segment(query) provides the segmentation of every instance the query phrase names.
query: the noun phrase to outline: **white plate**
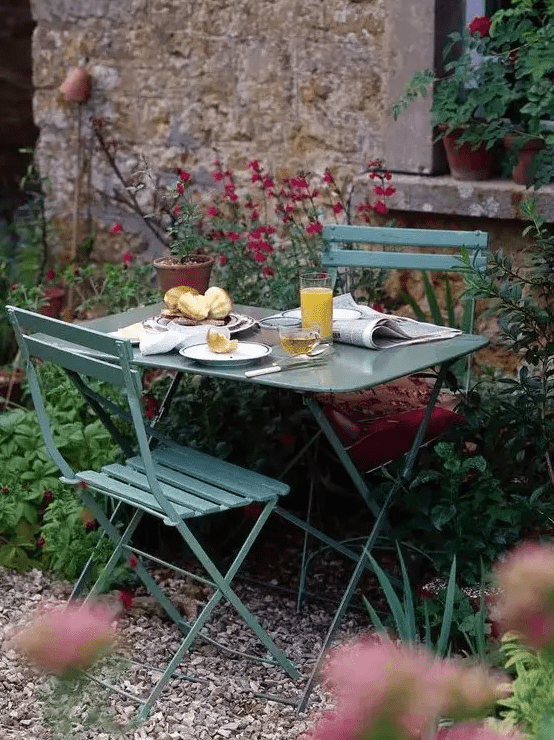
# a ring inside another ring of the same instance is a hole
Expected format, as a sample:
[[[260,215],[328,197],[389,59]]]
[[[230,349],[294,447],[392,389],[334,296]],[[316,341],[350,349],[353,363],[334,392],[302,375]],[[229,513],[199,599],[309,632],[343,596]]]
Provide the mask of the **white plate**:
[[[144,326],[157,331],[174,330],[186,332],[191,329],[195,329],[201,326],[209,327],[212,324],[199,324],[188,326],[160,316],[156,316],[144,321]],[[229,320],[225,327],[229,329],[230,333],[234,334],[245,331],[256,325],[256,320],[249,316],[241,314],[231,313],[229,316]]]
[[[258,359],[271,353],[271,347],[267,345],[259,343],[239,342],[237,350],[230,353],[216,353],[210,350],[206,343],[197,344],[180,349],[179,353],[187,359],[191,359],[206,365],[216,366],[220,367],[225,366],[235,366],[248,365],[253,363]]]
[[[333,308],[333,321],[354,320],[364,316],[361,310],[353,309]],[[301,318],[301,310],[299,309],[294,309],[283,312],[283,316],[295,318]]]

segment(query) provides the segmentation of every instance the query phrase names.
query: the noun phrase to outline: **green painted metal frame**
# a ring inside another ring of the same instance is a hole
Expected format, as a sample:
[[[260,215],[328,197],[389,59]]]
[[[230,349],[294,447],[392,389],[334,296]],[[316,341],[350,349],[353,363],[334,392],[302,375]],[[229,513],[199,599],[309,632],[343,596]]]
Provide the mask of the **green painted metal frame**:
[[[481,231],[459,231],[329,224],[322,229],[325,246],[321,264],[336,276],[338,267],[362,267],[449,272],[463,270],[463,264],[459,258],[462,248],[471,254],[473,264],[479,269],[487,269],[489,234]],[[388,510],[399,490],[409,481],[415,460],[430,421],[431,415],[451,362],[445,362],[440,366],[425,413],[410,450],[406,455],[402,476],[393,483],[383,504],[379,507],[372,498],[364,477],[360,474],[319,404],[313,397],[305,396],[305,402],[361,497],[376,517],[374,525],[358,559],[351,578],[338,607],[298,706],[298,713],[305,709],[328,648],[354,593],[364,569],[371,566],[367,557],[383,530],[391,531],[387,518]],[[307,574],[307,537],[314,532],[297,522],[306,531],[298,586],[298,605],[301,605]],[[365,246],[374,244],[395,247],[389,251],[367,250]],[[437,254],[422,250],[441,249],[457,250],[456,254]],[[363,249],[343,247],[354,244],[364,245]],[[396,251],[401,247],[419,251]]]
[[[37,415],[48,451],[60,469],[62,481],[76,486],[76,492],[98,521],[103,531],[113,541],[114,551],[86,598],[94,598],[106,585],[120,560],[137,551],[131,546],[132,537],[145,512],[152,514],[177,531],[210,578],[187,574],[211,585],[215,591],[193,622],[189,623],[180,614],[140,561],[135,569],[138,577],[184,634],[182,642],[148,696],[141,700],[141,717],[145,718],[187,651],[198,637],[217,604],[225,598],[256,635],[271,657],[246,656],[264,663],[279,666],[293,678],[299,678],[300,674],[236,594],[231,585],[245,558],[276,505],[279,496],[288,493],[287,485],[207,455],[172,444],[150,450],[150,439],[141,413],[140,398],[142,387],[139,370],[131,366],[133,353],[130,343],[86,328],[68,325],[63,322],[9,306],[8,314],[20,346]],[[101,471],[73,471],[55,444],[37,374],[33,362],[34,358],[53,362],[67,371],[105,423],[108,415],[104,407],[131,420],[138,445],[138,455],[128,459],[126,465],[115,464],[104,466]],[[253,502],[261,503],[263,508],[226,573],[220,572],[185,520],[248,505]],[[93,391],[88,392],[82,376],[108,383],[122,390],[128,403],[129,413]],[[118,503],[110,518],[88,490],[103,494]],[[123,532],[118,531],[116,524],[121,505],[133,512]],[[88,562],[72,593],[74,599],[84,587],[91,568]],[[140,556],[159,563],[159,559],[141,551]],[[68,347],[57,345],[59,339],[72,344]],[[101,358],[90,354],[90,350],[103,353]],[[172,564],[164,564],[177,570]]]

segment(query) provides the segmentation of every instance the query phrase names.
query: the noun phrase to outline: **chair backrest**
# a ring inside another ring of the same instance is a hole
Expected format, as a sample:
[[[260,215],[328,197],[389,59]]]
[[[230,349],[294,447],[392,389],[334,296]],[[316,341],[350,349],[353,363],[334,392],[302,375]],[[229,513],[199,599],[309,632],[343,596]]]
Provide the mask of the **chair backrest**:
[[[463,248],[468,252],[475,267],[482,270],[486,268],[488,253],[489,238],[487,233],[482,231],[464,231],[429,229],[420,229],[329,224],[324,227],[323,236],[326,246],[323,255],[323,265],[328,268],[345,267],[370,267],[390,269],[402,269],[425,270],[442,272],[459,271],[463,268],[459,257]],[[344,249],[343,244],[374,244],[398,248],[385,251],[361,249]],[[440,254],[436,251],[445,249],[457,251],[453,253]]]
[[[464,268],[460,258],[463,249],[467,252],[473,265],[479,270],[486,270],[488,258],[489,238],[488,232],[404,228],[330,224],[323,227],[325,247],[322,257],[322,265],[336,277],[338,267],[351,267],[418,270],[422,272],[427,295],[431,309],[435,308],[435,323],[439,322],[441,314],[435,295],[426,275],[426,271],[443,273],[458,272]],[[461,325],[464,331],[472,331],[474,318],[475,302],[471,300],[465,303]],[[465,367],[463,385],[469,386],[471,360],[470,356],[464,363]],[[372,244],[392,248],[385,250],[369,250],[364,246]],[[446,275],[446,296],[451,298],[450,283]],[[447,306],[450,322],[455,318],[452,306]],[[360,243],[364,248],[343,247]],[[413,308],[418,308],[412,299]]]
[[[139,371],[130,365],[134,353],[129,341],[11,306],[7,306],[8,315],[14,329],[20,348],[35,408],[47,450],[61,471],[65,482],[74,484],[79,482],[67,460],[63,456],[55,443],[38,377],[32,359],[47,361],[65,369],[110,431],[117,433],[116,428],[109,417],[119,411],[129,414],[90,389],[82,378],[98,380],[111,385],[121,391],[127,402],[136,441],[152,493],[170,517],[179,518],[172,505],[165,496],[156,478],[140,403],[142,383]]]

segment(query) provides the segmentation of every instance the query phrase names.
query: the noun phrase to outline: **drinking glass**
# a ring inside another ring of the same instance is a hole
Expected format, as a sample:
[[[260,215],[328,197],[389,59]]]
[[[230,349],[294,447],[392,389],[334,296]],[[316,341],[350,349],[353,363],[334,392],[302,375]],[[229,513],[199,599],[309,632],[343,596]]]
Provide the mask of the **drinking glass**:
[[[321,341],[332,342],[333,288],[332,277],[326,273],[314,272],[300,276],[300,303],[302,323],[303,328],[308,329],[318,325]]]
[[[293,357],[302,354],[306,354],[312,351],[320,341],[319,327],[315,326],[309,329],[307,329],[298,326],[294,327],[280,327],[279,332],[280,345],[287,354]]]

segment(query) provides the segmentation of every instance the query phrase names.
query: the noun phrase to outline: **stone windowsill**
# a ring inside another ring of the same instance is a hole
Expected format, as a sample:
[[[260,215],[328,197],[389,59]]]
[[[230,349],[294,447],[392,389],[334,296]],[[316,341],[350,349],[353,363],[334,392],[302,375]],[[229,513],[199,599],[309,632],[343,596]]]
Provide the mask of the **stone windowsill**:
[[[496,219],[523,219],[519,204],[524,197],[533,197],[537,199],[539,211],[548,222],[554,222],[554,184],[549,184],[536,191],[514,183],[510,180],[498,179],[479,181],[458,181],[448,175],[438,176],[408,175],[394,173],[392,183],[397,188],[397,193],[389,202],[391,210],[418,212],[434,214],[452,214],[462,216],[495,218]]]

